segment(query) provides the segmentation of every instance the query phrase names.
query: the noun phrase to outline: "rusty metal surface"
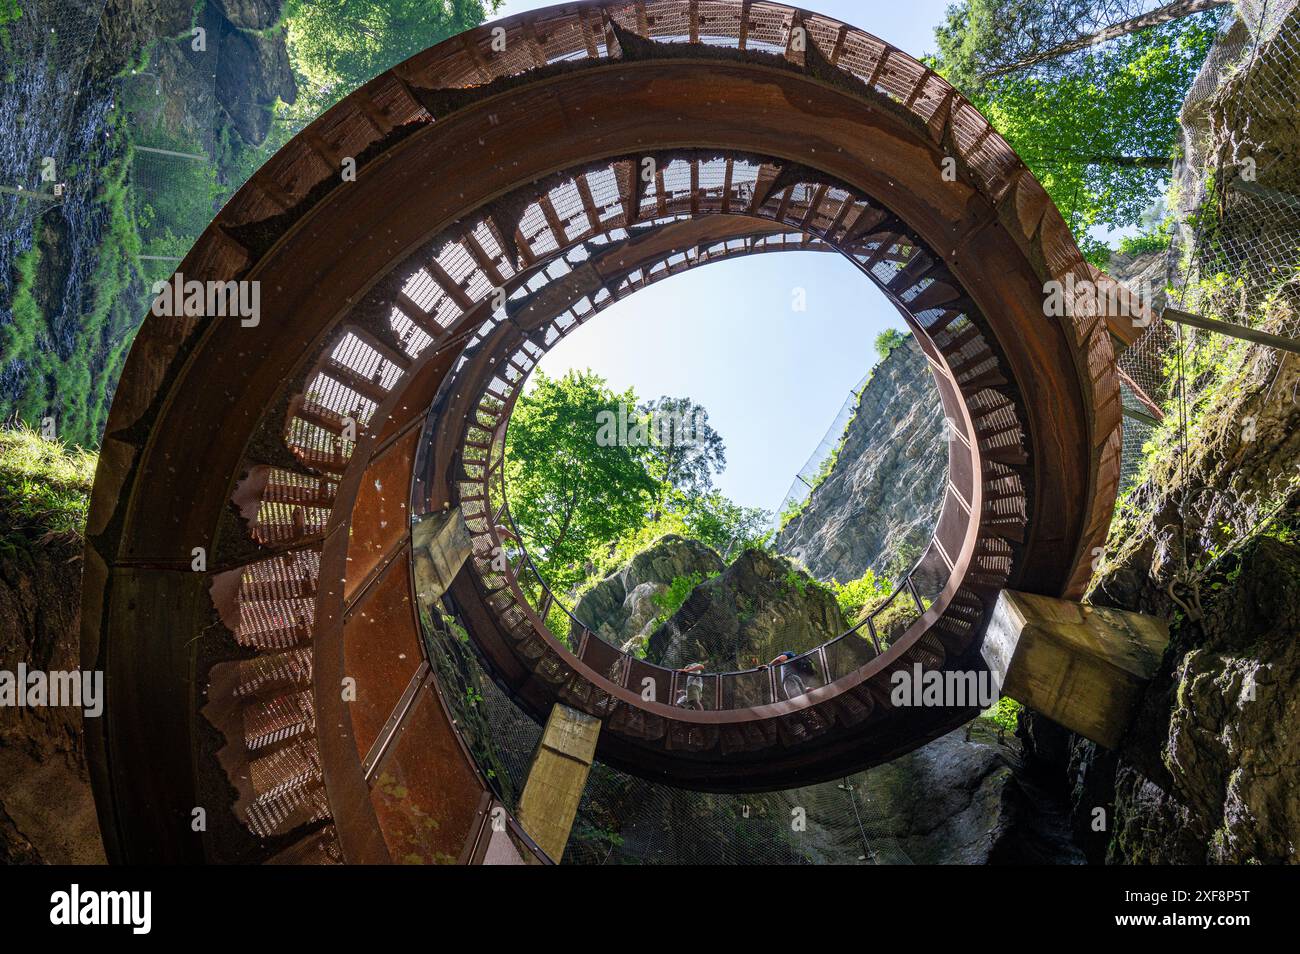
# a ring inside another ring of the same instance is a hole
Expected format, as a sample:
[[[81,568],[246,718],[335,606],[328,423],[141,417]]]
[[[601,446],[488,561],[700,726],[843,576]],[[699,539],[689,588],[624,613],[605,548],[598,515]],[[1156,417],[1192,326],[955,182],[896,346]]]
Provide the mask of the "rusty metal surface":
[[[972,505],[978,508],[984,481],[973,483],[981,448],[989,452],[987,480],[1013,491],[1019,478],[1007,464],[1023,467],[1025,458],[1015,407],[982,384],[963,395],[947,360],[987,372],[997,364],[972,321],[948,308],[926,309],[945,347],[936,346],[923,326],[912,322],[934,368],[946,412],[963,440],[953,442],[952,476],[935,546],[972,564],[971,579],[950,581],[933,610],[897,642],[891,659],[860,666],[797,701],[778,700],[770,684],[758,697],[732,688],[752,680],[750,673],[723,674],[714,682],[715,711],[693,712],[673,707],[673,673],[632,659],[621,665],[596,639],[585,639],[576,661],[547,629],[518,586],[518,567],[497,573],[490,558],[506,544],[499,534],[504,497],[489,474],[499,474],[503,426],[526,376],[545,351],[609,304],[639,287],[656,259],[629,259],[619,248],[586,264],[601,274],[615,261],[624,268],[602,287],[610,294],[573,314],[574,294],[563,295],[566,276],[520,300],[509,318],[488,334],[444,390],[455,397],[434,407],[426,442],[433,448],[416,482],[417,488],[445,487],[475,533],[477,592],[457,591],[465,623],[520,700],[539,716],[557,698],[608,719],[604,755],[635,772],[654,759],[662,776],[704,787],[769,786],[818,761],[808,750],[836,726],[855,729],[857,765],[897,751],[899,740],[864,723],[889,721],[886,683],[895,666],[922,659],[930,666],[961,658],[971,644],[983,606],[979,595],[1006,580],[1010,549],[1005,539],[1023,534],[1023,493],[980,537],[981,521],[967,518]],[[897,301],[923,290],[931,301],[945,303],[962,297],[938,262],[900,222],[887,232],[858,229],[856,242],[841,250],[855,260],[893,267],[869,274]],[[864,204],[849,214],[807,207],[787,196],[772,200],[772,208],[794,221],[840,221],[848,235],[856,218],[870,214],[878,230],[888,214]],[[851,194],[823,185],[804,193],[819,204],[834,194],[847,207]],[[693,196],[696,215],[718,210],[720,196]],[[439,508],[438,502],[418,493],[412,509]],[[652,703],[641,698],[647,678],[660,687]],[[813,771],[833,773],[844,766],[824,758]],[[447,440],[444,419],[460,435],[458,444]],[[701,253],[680,266],[697,267],[710,259]],[[490,622],[470,606],[485,606]],[[925,731],[917,719],[905,731]],[[976,547],[983,547],[978,562],[970,559]],[[678,764],[664,764],[670,750]],[[891,235],[892,247],[878,236]]]
[[[853,255],[867,269],[897,269],[885,260],[899,235],[866,207],[892,214],[949,276],[962,301],[911,302],[950,381],[980,462],[954,472],[972,478],[970,497],[956,495],[979,516],[978,532],[941,557],[964,582],[905,650],[944,659],[977,626],[986,591],[1012,578],[1021,589],[1072,595],[1084,584],[1089,552],[1106,532],[1118,478],[1120,405],[1107,315],[1048,321],[1041,314],[1041,283],[1089,273],[1061,218],[1035,180],[986,121],[936,74],[870,35],[814,14],[766,3],[710,2],[706,18],[689,1],[565,5],[495,22],[507,31],[506,52],[496,54],[483,27],[416,56],[341,101],[263,167],[222,211],[178,269],[187,279],[263,281],[263,321],[256,330],[209,317],[148,318],[136,338],[114,401],[92,498],[83,597],[83,666],[106,669],[109,715],[87,733],[107,849],[114,860],[269,859],[306,839],[338,837],[349,861],[391,851],[393,836],[357,783],[358,762],[346,710],[315,731],[339,676],[341,647],[335,636],[323,658],[315,636],[344,598],[336,559],[370,455],[419,420],[443,376],[473,337],[492,284],[507,284],[593,236],[664,217],[775,222]],[[305,651],[314,660],[318,714],[279,715],[288,734],[233,737],[198,714],[203,709],[237,720],[297,694],[258,672],[221,681],[216,666],[263,656],[267,672],[295,674]],[[721,154],[731,156],[721,188],[697,177],[677,192],[639,187],[617,163],[652,154],[695,167]],[[804,772],[823,759],[849,758],[855,733],[821,730],[817,746],[787,728],[775,734]],[[228,803],[224,780],[257,761],[271,798],[260,821]],[[521,189],[597,176],[616,197],[596,206],[564,190],[518,205]],[[887,755],[943,730],[930,716],[887,727],[877,749]],[[689,727],[645,759],[646,771],[690,765],[698,741]],[[1012,409],[1020,416],[1025,459],[991,442],[988,417]],[[231,821],[197,841],[183,821],[198,802]],[[752,182],[741,189],[736,156],[762,157]],[[359,159],[357,182],[342,183],[337,170],[343,156]],[[958,160],[958,182],[942,182],[937,168],[951,154]],[[892,256],[914,279],[927,264],[900,251]],[[360,445],[343,438],[347,416],[360,418]],[[208,548],[208,570],[190,568],[196,546]],[[965,359],[985,352],[1000,366],[994,371]],[[790,41],[796,27],[806,29],[807,52]],[[381,805],[396,827],[412,816]],[[862,198],[858,214],[834,189]]]

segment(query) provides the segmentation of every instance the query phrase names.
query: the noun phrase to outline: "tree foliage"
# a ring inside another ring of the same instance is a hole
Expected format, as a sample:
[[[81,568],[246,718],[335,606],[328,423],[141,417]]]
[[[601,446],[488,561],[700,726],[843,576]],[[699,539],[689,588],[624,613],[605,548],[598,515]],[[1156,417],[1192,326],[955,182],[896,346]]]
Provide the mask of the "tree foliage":
[[[1087,233],[1093,227],[1119,228],[1132,225],[1160,194],[1173,159],[1181,104],[1212,42],[1218,13],[1200,14],[1091,47],[1030,69],[986,78],[988,68],[1024,55],[1037,44],[1051,45],[1105,20],[1108,8],[1116,20],[1136,11],[1127,3],[1087,3],[1082,0],[967,0],[949,8],[947,21],[935,31],[939,52],[934,64],[978,106],[1033,170],[1065,217],[1084,253],[1101,264],[1107,255],[1104,245]]]
[[[1100,26],[1128,19],[1144,11],[1149,0],[965,0],[948,7],[945,22],[936,28],[935,33],[945,74],[953,84],[968,92],[975,90],[986,75],[1000,67],[1020,61],[1042,51],[1052,49],[1069,40],[1095,31]]]
[[[599,443],[596,439],[601,412],[618,414],[619,406],[636,406],[633,392],[614,393],[603,378],[590,372],[571,372],[560,378],[552,378],[539,371],[532,391],[519,398],[507,432],[506,477],[511,512],[530,553],[553,589],[567,589],[583,579],[589,555],[600,545],[618,539],[642,523],[658,487],[648,471],[645,449],[625,442]]]
[[[285,15],[290,53],[305,82],[311,107],[322,109],[390,67],[447,38],[476,26],[500,7],[500,0],[335,0],[325,3],[308,0],[291,0]]]
[[[878,607],[893,591],[893,587],[888,579],[878,578],[872,569],[868,568],[860,578],[842,584],[832,579],[831,587],[845,619],[856,623],[867,613]]]
[[[881,361],[886,359],[897,348],[903,345],[906,340],[906,335],[895,328],[888,328],[878,334],[874,343],[875,349]]]
[[[763,541],[771,516],[766,510],[740,506],[712,487],[712,477],[726,459],[722,439],[707,424],[707,411],[690,399],[666,397],[638,406],[634,391],[614,392],[602,378],[590,371],[570,372],[561,378],[552,378],[539,371],[534,388],[519,399],[507,431],[506,466],[508,502],[527,549],[556,595],[569,595],[585,578],[602,575],[660,537],[672,533],[699,540],[726,557]],[[654,427],[654,416],[690,413],[696,428],[695,441],[676,440]],[[625,422],[616,431],[618,440],[608,440],[610,420]]]
[[[662,485],[653,516],[658,518],[671,492],[693,496],[707,493],[712,487],[712,475],[723,470],[726,460],[723,440],[709,424],[707,410],[687,397],[663,397],[641,405],[641,412],[649,416],[650,446],[647,450],[647,464],[652,477]]]

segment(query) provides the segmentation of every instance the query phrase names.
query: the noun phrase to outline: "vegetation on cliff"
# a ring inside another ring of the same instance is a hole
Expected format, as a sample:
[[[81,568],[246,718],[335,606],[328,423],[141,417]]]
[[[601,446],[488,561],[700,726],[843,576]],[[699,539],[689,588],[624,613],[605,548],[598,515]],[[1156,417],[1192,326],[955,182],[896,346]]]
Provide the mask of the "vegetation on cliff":
[[[0,556],[29,547],[51,537],[74,538],[84,529],[90,490],[97,458],[93,453],[41,437],[39,433],[21,425],[12,429],[0,429],[0,514],[4,515],[0,530]]]
[[[502,0],[344,0],[334,3],[289,0],[285,8],[288,48],[307,99],[297,105],[315,114],[384,70],[437,43],[474,26],[499,9]]]
[[[61,439],[85,446],[98,445],[117,379],[135,329],[145,315],[151,283],[170,274],[222,205],[292,134],[351,89],[417,51],[478,24],[500,5],[494,0],[349,0],[339,3],[258,0],[252,4],[153,10],[122,19],[116,39],[130,45],[107,56],[91,50],[78,107],[62,118],[66,126],[98,127],[92,131],[64,130],[71,154],[57,157],[58,175],[70,200],[32,219],[30,245],[18,241],[8,321],[0,317],[0,368],[9,379],[0,400],[0,416],[13,416],[35,427],[52,416]],[[6,26],[23,15],[13,0],[0,0],[0,42],[8,49]],[[192,30],[201,26],[207,31],[200,50]],[[21,117],[35,124],[53,117]],[[26,185],[48,191],[44,181]],[[21,78],[11,69],[5,82]]]

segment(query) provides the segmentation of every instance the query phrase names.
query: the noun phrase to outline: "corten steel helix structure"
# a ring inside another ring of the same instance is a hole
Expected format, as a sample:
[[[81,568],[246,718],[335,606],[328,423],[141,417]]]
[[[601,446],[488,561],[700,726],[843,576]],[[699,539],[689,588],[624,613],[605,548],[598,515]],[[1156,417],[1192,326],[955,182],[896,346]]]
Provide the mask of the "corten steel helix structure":
[[[1104,314],[1044,318],[1043,283],[1069,276],[1114,285],[1084,261],[1046,192],[987,121],[940,76],[876,37],[814,13],[750,0],[572,3],[509,18],[450,39],[377,77],[317,119],[249,180],[201,237],[177,270],[187,281],[260,281],[260,322],[181,314],[144,320],[120,380],[102,448],[86,538],[82,666],[106,672],[106,716],[86,723],[92,775],[109,857],[115,861],[322,862],[537,860],[541,854],[504,809],[450,719],[427,653],[445,618],[464,629],[495,679],[539,720],[558,701],[601,718],[599,759],[658,781],[719,791],[800,785],[891,759],[965,722],[974,709],[891,707],[889,675],[901,668],[980,669],[983,627],[1000,588],[1077,598],[1110,522],[1120,465],[1121,404],[1115,354],[1135,329]],[[871,622],[822,646],[803,661],[808,692],[785,699],[779,672],[709,674],[700,709],[679,707],[680,675],[629,657],[587,632],[551,634],[528,595],[545,591],[511,532],[502,483],[504,429],[525,378],[548,347],[606,307],[651,282],[725,257],[792,250],[841,253],[899,309],[926,354],[951,429],[949,479],[932,543],[895,599],[912,608],[888,634]],[[463,533],[472,552],[434,601],[418,595],[412,529],[433,524]]]

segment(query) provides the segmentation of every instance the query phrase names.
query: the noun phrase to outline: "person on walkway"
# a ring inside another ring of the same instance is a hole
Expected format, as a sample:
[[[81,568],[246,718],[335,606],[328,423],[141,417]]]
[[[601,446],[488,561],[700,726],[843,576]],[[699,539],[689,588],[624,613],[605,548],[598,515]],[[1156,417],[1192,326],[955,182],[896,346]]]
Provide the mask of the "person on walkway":
[[[809,658],[790,650],[781,652],[764,667],[781,666],[781,685],[784,696],[787,700],[806,694],[808,690],[806,679],[815,676],[815,670]]]
[[[703,674],[706,662],[696,662],[683,667],[677,671],[687,674],[684,687],[679,688],[675,704],[679,707],[701,711],[705,708],[703,703],[704,681]]]

